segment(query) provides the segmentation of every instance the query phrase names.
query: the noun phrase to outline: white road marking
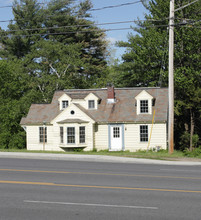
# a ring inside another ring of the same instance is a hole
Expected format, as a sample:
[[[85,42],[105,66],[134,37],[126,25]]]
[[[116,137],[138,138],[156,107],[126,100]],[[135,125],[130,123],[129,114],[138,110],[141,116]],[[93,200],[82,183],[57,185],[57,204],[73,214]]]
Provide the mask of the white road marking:
[[[155,210],[159,208],[157,207],[152,207],[136,206],[132,206],[116,205],[100,204],[93,204],[83,203],[79,203],[63,202],[59,202],[43,201],[36,201],[28,200],[24,200],[25,203],[34,203],[47,204],[51,204],[68,205],[83,206],[87,206],[104,207],[120,208],[124,208],[141,209],[153,209]]]

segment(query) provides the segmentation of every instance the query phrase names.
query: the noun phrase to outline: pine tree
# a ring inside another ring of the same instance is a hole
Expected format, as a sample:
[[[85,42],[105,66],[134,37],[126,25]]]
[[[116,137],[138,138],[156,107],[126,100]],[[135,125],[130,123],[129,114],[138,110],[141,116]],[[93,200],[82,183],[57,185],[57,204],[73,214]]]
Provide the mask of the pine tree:
[[[78,4],[75,0],[52,0],[46,5],[41,6],[36,0],[21,0],[20,3],[15,2],[13,6],[13,11],[15,19],[15,23],[8,25],[8,31],[1,32],[1,41],[3,49],[0,54],[2,58],[8,58],[12,59],[15,57],[22,59],[27,72],[32,79],[32,84],[36,91],[41,91],[41,101],[49,102],[55,90],[69,88],[87,88],[100,86],[104,85],[107,72],[106,59],[107,54],[105,36],[103,32],[89,19],[91,15],[87,12],[92,6],[90,1],[86,0]],[[11,35],[11,38],[6,35],[14,30],[21,30],[14,33],[18,36]]]
[[[20,0],[19,4],[18,2],[19,1],[15,0],[13,4],[13,10],[14,20],[16,20],[11,22],[8,26],[8,30],[7,31],[3,31],[3,29],[0,33],[0,43],[2,44],[3,48],[4,49],[0,51],[0,57],[8,59],[8,58],[12,59],[19,58],[19,59],[24,58],[26,54],[30,53],[32,45],[39,40],[40,36],[34,35],[40,32],[37,28],[41,28],[42,24],[41,16],[42,16],[41,10],[39,5],[36,0]]]

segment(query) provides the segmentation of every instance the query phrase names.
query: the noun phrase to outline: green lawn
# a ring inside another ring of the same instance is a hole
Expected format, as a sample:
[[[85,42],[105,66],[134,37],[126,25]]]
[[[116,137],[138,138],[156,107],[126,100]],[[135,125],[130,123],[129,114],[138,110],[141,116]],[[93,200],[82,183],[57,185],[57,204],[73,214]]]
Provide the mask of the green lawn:
[[[168,160],[172,160],[186,158],[192,157],[197,158],[201,158],[201,154],[197,154],[195,155],[192,153],[187,154],[187,153],[180,151],[174,151],[174,153],[170,155],[167,150],[161,150],[157,152],[149,151],[140,151],[134,152],[124,151],[110,152],[107,150],[101,151],[95,152],[97,151],[87,151],[89,152],[81,151],[73,151],[65,152],[45,151],[28,151],[25,149],[0,149],[1,152],[17,152],[36,153],[44,153],[63,154],[75,154],[94,155],[99,155],[118,156],[134,158],[144,158],[151,159]]]

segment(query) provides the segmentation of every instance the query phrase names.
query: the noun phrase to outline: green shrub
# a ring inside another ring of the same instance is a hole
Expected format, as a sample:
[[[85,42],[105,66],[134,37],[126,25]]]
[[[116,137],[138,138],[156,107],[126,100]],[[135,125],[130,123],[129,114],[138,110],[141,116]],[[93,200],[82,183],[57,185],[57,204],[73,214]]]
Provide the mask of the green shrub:
[[[184,150],[184,155],[188,157],[200,157],[201,155],[201,146],[197,147],[199,148],[194,148],[192,152],[188,149],[188,148]]]
[[[190,147],[190,134],[186,131],[185,131],[180,138],[179,146],[180,144],[180,150],[185,150],[185,149]],[[198,134],[194,134],[192,138],[192,143],[193,147],[197,147],[198,146],[199,138]]]
[[[76,152],[83,152],[83,148],[73,148],[73,151]]]

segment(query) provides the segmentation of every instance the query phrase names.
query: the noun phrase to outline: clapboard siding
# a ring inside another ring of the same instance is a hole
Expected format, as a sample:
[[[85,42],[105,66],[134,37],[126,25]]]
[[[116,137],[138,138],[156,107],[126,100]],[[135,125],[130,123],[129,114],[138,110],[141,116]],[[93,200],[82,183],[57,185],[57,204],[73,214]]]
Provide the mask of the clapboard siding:
[[[108,149],[108,125],[97,125],[97,128],[93,129],[95,130],[94,135],[95,133],[94,137],[95,135],[95,148],[98,150],[103,150]]]
[[[140,125],[146,125],[144,124],[126,124],[125,127],[124,136],[125,134],[125,150],[135,151],[138,150],[146,150],[148,146],[148,142],[140,142]],[[148,147],[152,149],[159,146],[161,149],[165,149],[167,148],[166,129],[166,124],[154,124],[153,126],[152,133],[150,141],[150,146]],[[150,124],[148,124],[148,136],[150,139],[150,134],[152,125]]]
[[[43,150],[43,143],[40,143],[39,140],[39,127],[41,126],[27,126],[27,149],[30,150]],[[47,126],[47,143],[45,143],[45,150],[52,151],[63,151],[63,150],[55,145],[54,144],[54,130],[53,126]]]

